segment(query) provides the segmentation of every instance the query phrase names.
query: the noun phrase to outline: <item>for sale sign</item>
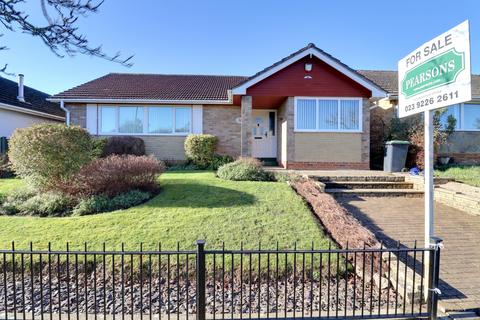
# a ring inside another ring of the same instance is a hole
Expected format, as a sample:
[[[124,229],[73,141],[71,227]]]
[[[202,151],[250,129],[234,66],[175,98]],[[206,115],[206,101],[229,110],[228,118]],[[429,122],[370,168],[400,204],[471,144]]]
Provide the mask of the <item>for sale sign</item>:
[[[470,45],[469,32],[469,25],[468,20],[421,46],[398,62],[399,100],[399,116],[404,117],[418,113],[472,100],[471,99]]]

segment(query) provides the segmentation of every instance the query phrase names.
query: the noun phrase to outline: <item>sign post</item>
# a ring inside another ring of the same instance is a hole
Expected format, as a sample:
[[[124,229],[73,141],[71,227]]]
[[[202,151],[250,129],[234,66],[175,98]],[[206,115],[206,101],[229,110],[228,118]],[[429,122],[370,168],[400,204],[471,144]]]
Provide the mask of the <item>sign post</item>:
[[[433,186],[434,136],[433,110],[455,104],[471,100],[470,44],[469,33],[469,24],[468,20],[424,44],[398,62],[399,103],[398,105],[399,117],[405,117],[420,113],[424,113],[425,130],[424,134],[425,140],[424,150],[425,216],[425,248],[430,247],[430,240],[434,232]]]

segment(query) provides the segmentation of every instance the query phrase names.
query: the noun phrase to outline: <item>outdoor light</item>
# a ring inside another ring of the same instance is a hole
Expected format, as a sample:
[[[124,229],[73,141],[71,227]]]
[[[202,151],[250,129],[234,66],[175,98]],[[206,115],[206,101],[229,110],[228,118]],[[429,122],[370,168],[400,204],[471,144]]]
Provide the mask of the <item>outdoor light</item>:
[[[305,70],[306,72],[310,72],[311,71],[313,66],[312,65],[311,63],[306,63],[305,66]]]

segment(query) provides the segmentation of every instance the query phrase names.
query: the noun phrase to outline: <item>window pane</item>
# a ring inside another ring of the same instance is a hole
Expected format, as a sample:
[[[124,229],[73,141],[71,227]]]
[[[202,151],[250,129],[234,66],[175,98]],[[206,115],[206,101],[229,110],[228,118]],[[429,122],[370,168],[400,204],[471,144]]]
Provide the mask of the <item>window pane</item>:
[[[112,133],[116,132],[116,107],[101,107],[101,132],[104,133]]]
[[[319,121],[318,128],[321,130],[327,130],[338,129],[338,100],[319,100]]]
[[[464,124],[463,128],[467,130],[480,130],[480,105],[476,104],[464,104]]]
[[[297,99],[296,119],[297,123],[296,125],[297,129],[312,130],[316,129],[315,123],[316,121],[316,100],[312,99]]]
[[[143,107],[119,107],[119,128],[118,133],[143,133]]]
[[[359,130],[359,100],[340,100],[340,129],[345,130]]]
[[[149,107],[149,117],[148,132],[150,133],[167,134],[173,132],[173,108],[169,107]]]
[[[458,105],[453,105],[448,107],[440,109],[439,112],[441,113],[440,118],[440,122],[442,126],[443,129],[446,129],[448,125],[448,119],[451,115],[452,116],[456,119],[456,124],[455,129],[461,128],[460,127],[460,106]]]
[[[185,107],[187,108],[175,108],[175,132],[178,133],[188,133],[190,132],[191,122],[191,108]]]

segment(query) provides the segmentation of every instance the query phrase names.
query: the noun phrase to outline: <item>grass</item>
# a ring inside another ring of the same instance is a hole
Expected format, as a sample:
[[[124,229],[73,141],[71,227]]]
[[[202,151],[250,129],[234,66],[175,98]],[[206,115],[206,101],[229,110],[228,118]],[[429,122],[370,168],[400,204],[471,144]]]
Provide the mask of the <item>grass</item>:
[[[7,193],[12,190],[16,188],[20,188],[24,185],[22,180],[17,178],[8,178],[6,179],[0,179],[0,197],[4,196]]]
[[[435,170],[435,176],[449,178],[453,178],[458,181],[474,186],[480,187],[480,166],[454,165],[450,165],[448,166],[444,166],[440,167]]]
[[[89,249],[101,249],[105,241],[107,250],[118,249],[123,241],[127,250],[138,250],[139,244],[143,241],[145,250],[156,248],[159,241],[164,249],[174,249],[179,241],[181,249],[193,249],[195,240],[204,238],[207,243],[206,249],[220,248],[223,240],[227,249],[237,249],[242,241],[246,249],[257,248],[260,242],[263,248],[275,248],[278,240],[281,248],[292,248],[295,241],[298,248],[310,248],[313,242],[316,248],[327,248],[329,239],[302,199],[292,191],[288,184],[275,182],[238,182],[226,181],[216,178],[212,172],[200,172],[169,172],[162,175],[160,182],[162,189],[160,194],[143,205],[124,210],[89,216],[76,217],[48,218],[17,216],[0,216],[0,248],[9,248],[13,240],[17,249],[28,248],[30,240],[36,249],[46,249],[48,241],[52,243],[52,249],[64,249],[68,241],[72,249],[82,249],[84,241],[89,243]],[[0,195],[13,188],[22,186],[22,181],[18,179],[1,179],[0,184]]]

